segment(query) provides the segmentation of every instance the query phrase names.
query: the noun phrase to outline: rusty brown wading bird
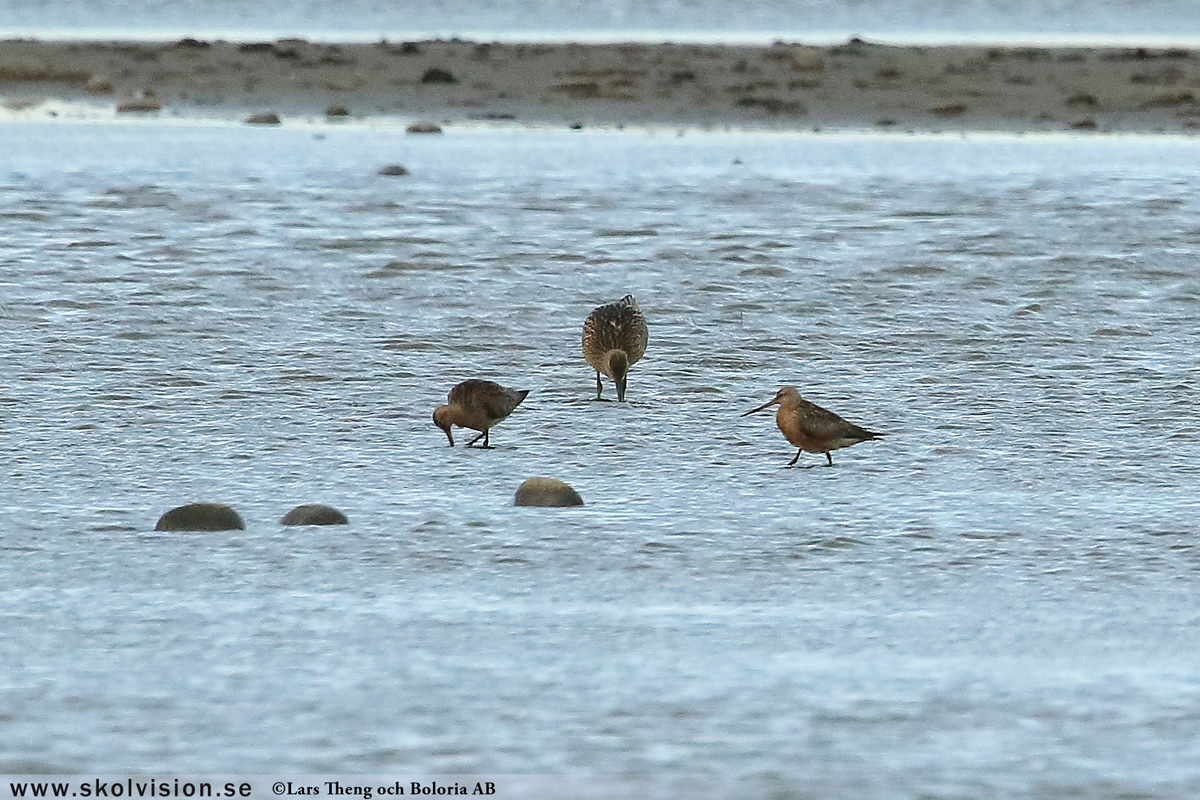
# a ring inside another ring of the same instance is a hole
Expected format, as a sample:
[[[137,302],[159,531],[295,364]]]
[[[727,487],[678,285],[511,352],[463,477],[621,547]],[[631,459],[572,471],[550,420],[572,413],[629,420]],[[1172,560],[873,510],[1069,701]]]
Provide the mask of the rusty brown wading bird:
[[[627,295],[619,301],[597,307],[588,316],[583,326],[582,349],[585,359],[596,370],[597,400],[601,399],[602,391],[601,372],[611,378],[615,383],[619,401],[625,401],[628,369],[644,355],[648,338],[647,324],[633,295]]]
[[[776,414],[776,423],[788,441],[799,449],[795,457],[787,465],[794,465],[802,452],[821,453],[826,454],[828,466],[833,466],[831,451],[865,441],[881,438],[883,434],[872,432],[847,421],[829,411],[803,399],[794,386],[783,386],[774,398],[763,405],[741,415],[746,416],[765,409],[774,404],[780,405]]]
[[[433,414],[433,422],[446,433],[450,446],[455,446],[451,429],[454,425],[482,432],[466,446],[471,446],[483,438],[482,448],[489,448],[489,430],[508,416],[528,396],[528,390],[512,390],[487,380],[470,379],[457,384],[448,394],[448,404],[437,407]]]

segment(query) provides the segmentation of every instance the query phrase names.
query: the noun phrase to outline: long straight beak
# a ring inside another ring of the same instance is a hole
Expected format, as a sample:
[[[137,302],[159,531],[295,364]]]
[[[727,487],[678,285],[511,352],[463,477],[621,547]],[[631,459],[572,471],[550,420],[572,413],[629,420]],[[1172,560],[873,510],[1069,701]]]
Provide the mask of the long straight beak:
[[[744,417],[757,412],[765,409],[775,403],[777,399],[773,399],[765,403],[761,406],[746,412],[740,415],[740,416]]]

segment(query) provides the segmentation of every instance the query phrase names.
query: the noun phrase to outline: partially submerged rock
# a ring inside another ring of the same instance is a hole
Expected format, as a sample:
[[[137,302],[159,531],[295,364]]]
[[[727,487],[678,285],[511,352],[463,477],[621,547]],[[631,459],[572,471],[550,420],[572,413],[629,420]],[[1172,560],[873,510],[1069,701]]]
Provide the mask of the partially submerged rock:
[[[282,517],[281,524],[291,526],[330,525],[340,525],[349,524],[348,518],[341,512],[329,506],[321,504],[305,504],[296,507]]]
[[[555,507],[568,507],[585,505],[582,498],[571,486],[558,479],[543,477],[533,477],[523,482],[516,491],[514,502],[514,506]]]
[[[192,503],[171,509],[160,517],[155,527],[155,531],[206,531],[243,530],[246,526],[239,514],[228,505],[216,503]]]

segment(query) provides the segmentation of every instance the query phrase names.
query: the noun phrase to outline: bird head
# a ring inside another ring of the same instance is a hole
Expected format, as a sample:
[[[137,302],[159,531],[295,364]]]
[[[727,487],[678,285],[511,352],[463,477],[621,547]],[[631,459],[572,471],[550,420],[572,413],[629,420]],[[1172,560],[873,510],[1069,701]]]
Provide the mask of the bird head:
[[[772,405],[782,403],[791,398],[800,399],[799,391],[793,386],[783,386],[771,400],[756,408],[743,413],[741,416],[746,416],[765,409]]]
[[[618,401],[624,402],[627,383],[627,375],[629,367],[629,363],[628,356],[625,351],[617,349],[609,352],[608,357],[609,371],[612,376],[617,389],[618,397]]]
[[[442,429],[447,436],[450,446],[454,447],[454,442],[451,431],[452,423],[452,410],[448,405],[443,405],[436,408],[433,414],[433,420],[436,426]]]

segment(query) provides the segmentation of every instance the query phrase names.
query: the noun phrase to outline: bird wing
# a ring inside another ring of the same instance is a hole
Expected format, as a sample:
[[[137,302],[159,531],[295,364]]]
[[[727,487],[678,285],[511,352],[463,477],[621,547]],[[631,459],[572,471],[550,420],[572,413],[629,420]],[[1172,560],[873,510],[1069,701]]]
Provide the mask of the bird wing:
[[[527,393],[502,388],[499,392],[489,392],[479,398],[477,402],[479,407],[491,421],[497,422],[507,417],[524,399]]]
[[[831,441],[840,440],[862,441],[873,438],[878,435],[846,420],[834,413],[807,401],[802,401],[800,412],[800,426],[807,435],[814,438]]]
[[[598,307],[589,316],[585,322],[584,333],[585,346],[590,352],[601,353],[616,349],[624,350],[629,357],[630,363],[637,361],[644,354],[648,336],[648,331],[644,317],[636,307],[622,301]]]
[[[451,404],[470,405],[477,405],[484,401],[489,396],[502,394],[506,390],[501,386],[491,381],[479,379],[467,379],[454,386],[448,395],[448,399]]]

